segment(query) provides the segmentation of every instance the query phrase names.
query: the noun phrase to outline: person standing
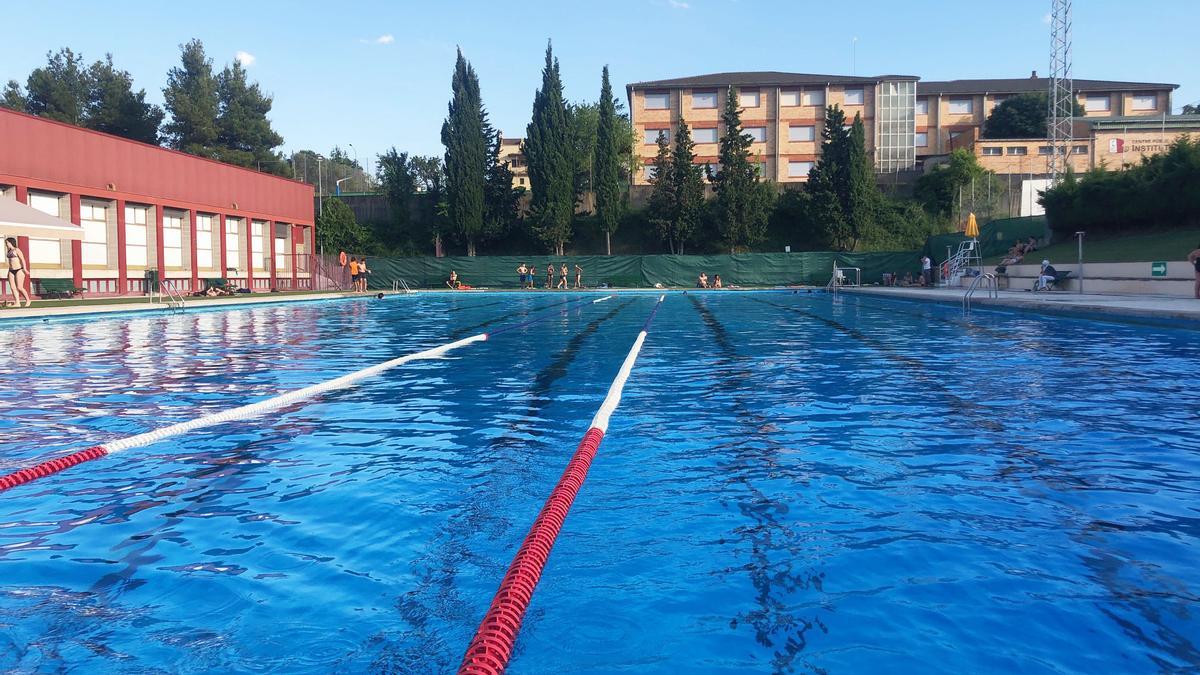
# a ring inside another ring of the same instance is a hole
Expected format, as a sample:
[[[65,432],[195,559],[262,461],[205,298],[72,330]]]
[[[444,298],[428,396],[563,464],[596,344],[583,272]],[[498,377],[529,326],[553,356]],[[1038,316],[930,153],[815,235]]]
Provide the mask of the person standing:
[[[568,286],[568,276],[569,272],[567,264],[564,262],[561,266],[559,273],[560,274],[559,281],[557,288],[566,290]]]
[[[359,265],[356,257],[351,257],[349,265],[350,285],[350,290],[353,292],[357,291],[359,269]]]
[[[574,264],[575,274],[575,280],[574,289],[582,289],[582,276],[583,268],[578,264]]]
[[[552,262],[547,265],[547,276],[546,289],[554,289],[554,282],[555,268]]]
[[[1194,265],[1195,273],[1194,294],[1196,299],[1200,299],[1200,245],[1198,245],[1196,249],[1191,252],[1188,257],[1188,261]]]
[[[364,256],[359,263],[359,279],[358,290],[363,293],[367,292],[367,276],[370,272],[366,264],[367,260]]]
[[[23,295],[26,302],[25,307],[30,307],[31,299],[29,292],[25,287],[28,274],[28,267],[23,252],[19,249],[17,239],[9,236],[5,241],[7,267],[7,281],[13,300],[13,306],[21,307],[21,296]],[[6,300],[5,306],[9,306]],[[1200,279],[1200,272],[1197,277]],[[1200,281],[1197,286],[1200,288]]]
[[[527,278],[527,269],[526,265],[523,261],[516,270],[518,274],[519,278],[519,287],[522,289],[526,288]]]
[[[923,255],[921,259],[922,273],[922,286],[932,286],[932,262],[928,255]]]

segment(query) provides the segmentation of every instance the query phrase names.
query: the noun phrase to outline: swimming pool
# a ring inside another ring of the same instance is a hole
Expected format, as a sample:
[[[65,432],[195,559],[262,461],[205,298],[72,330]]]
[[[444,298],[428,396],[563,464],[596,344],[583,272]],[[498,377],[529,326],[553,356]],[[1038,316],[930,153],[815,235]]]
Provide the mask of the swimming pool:
[[[511,672],[864,672],[1148,671],[1200,668],[1200,515],[1200,410],[1193,393],[1200,351],[1194,332],[1000,312],[975,312],[968,321],[954,309],[857,296],[758,292],[670,294],[662,305],[608,432],[543,574],[518,641]],[[658,295],[621,294],[604,303],[558,306],[550,319],[433,360],[415,362],[310,404],[120,453],[0,494],[0,670],[448,672],[456,668],[512,556],[578,442]],[[0,473],[47,456],[242,404],[520,319],[573,295],[540,293],[418,295],[0,328],[0,377]]]

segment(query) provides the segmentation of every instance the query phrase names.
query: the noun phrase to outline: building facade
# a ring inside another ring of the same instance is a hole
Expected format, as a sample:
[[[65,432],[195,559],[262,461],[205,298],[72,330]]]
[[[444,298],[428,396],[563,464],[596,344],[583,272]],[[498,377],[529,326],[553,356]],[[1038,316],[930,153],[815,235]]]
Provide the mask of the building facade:
[[[818,155],[826,105],[840,105],[849,123],[857,113],[865,122],[867,147],[879,172],[902,172],[961,148],[974,151],[988,168],[1016,174],[1045,174],[1044,141],[981,141],[983,125],[994,107],[1010,96],[1049,91],[1048,78],[988,79],[925,82],[913,76],[891,75],[860,77],[772,72],[739,72],[635,83],[626,87],[642,169],[633,178],[634,185],[645,185],[653,174],[659,133],[670,135],[681,118],[690,125],[698,162],[716,168],[718,140],[723,133],[719,120],[729,86],[734,87],[741,106],[743,129],[754,138],[751,151],[764,177],[777,183],[804,182]],[[1103,160],[1092,131],[1102,128],[1093,122],[1169,116],[1175,84],[1094,80],[1073,80],[1084,116],[1075,125],[1081,141],[1073,145],[1071,163],[1083,170]]]
[[[203,279],[224,278],[239,287],[259,291],[312,288],[311,258],[314,248],[313,188],[307,184],[0,108],[0,198],[13,199],[83,227],[83,241],[62,241],[20,237],[19,244],[29,262],[33,293],[40,293],[39,281],[64,278],[90,295],[121,295],[146,293],[147,272],[152,270],[180,293],[204,290]]]
[[[512,187],[530,190],[528,175],[528,166],[522,150],[523,138],[502,138],[499,156],[500,163],[507,162],[513,175]]]
[[[864,120],[868,151],[873,153],[879,171],[899,171],[913,168],[916,160],[914,144],[916,77],[900,75],[860,77],[768,72],[718,73],[717,74],[630,84],[627,88],[638,156],[642,169],[633,176],[634,184],[647,184],[653,173],[659,133],[666,134],[669,140],[680,118],[689,124],[698,162],[716,168],[719,138],[724,132],[720,120],[730,86],[736,90],[744,132],[752,136],[751,154],[765,178],[779,182],[804,182],[818,155],[826,105],[839,105],[845,112],[848,124],[858,115]]]

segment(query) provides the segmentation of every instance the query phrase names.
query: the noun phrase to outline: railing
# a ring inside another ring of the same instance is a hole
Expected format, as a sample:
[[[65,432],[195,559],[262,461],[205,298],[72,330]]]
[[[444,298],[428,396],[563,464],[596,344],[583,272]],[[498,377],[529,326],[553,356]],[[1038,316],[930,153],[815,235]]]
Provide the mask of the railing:
[[[839,287],[848,285],[861,286],[861,268],[855,267],[838,267],[835,262],[831,277],[825,289],[836,291]],[[855,280],[854,284],[847,284],[844,272],[852,269],[855,273]]]
[[[413,292],[407,283],[406,280],[401,277],[393,281],[392,286],[392,292],[403,292],[405,295]]]
[[[186,308],[186,300],[182,293],[176,289],[173,279],[158,279],[157,288],[152,291],[151,302],[161,302],[165,296],[169,310],[176,310],[181,311]]]
[[[981,285],[986,287],[989,298],[998,299],[998,288],[996,275],[992,273],[985,273],[974,278],[963,297],[963,306],[964,312],[969,312],[971,307],[971,299],[975,292]]]
[[[965,275],[967,270],[973,268],[983,268],[976,239],[960,242],[957,252],[945,262],[945,273],[942,280],[943,285],[948,286],[954,285]]]

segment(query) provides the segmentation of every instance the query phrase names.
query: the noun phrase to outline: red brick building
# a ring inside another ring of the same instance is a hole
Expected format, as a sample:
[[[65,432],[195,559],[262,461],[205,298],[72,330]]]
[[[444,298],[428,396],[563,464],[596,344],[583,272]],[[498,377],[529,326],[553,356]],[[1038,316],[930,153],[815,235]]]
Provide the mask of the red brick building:
[[[13,199],[82,227],[82,241],[18,238],[29,265],[35,294],[39,292],[39,280],[68,279],[91,295],[144,294],[147,270],[157,270],[163,279],[181,293],[204,289],[203,279],[222,278],[253,291],[311,289],[311,259],[314,248],[313,188],[307,184],[0,108],[0,198]]]

